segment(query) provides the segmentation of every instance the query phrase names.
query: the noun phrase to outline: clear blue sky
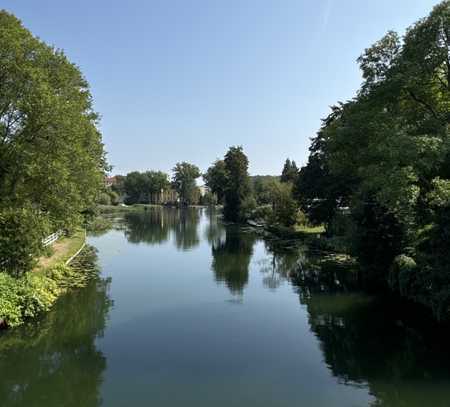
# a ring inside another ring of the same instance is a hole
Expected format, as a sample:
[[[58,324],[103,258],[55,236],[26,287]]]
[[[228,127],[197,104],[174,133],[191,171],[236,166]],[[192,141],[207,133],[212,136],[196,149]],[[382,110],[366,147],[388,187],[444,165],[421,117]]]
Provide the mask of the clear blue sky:
[[[214,159],[222,156],[230,145],[242,145],[250,160],[250,173],[255,174],[279,174],[286,156],[301,164],[306,162],[310,138],[320,126],[320,119],[326,116],[330,105],[353,96],[362,79],[355,61],[363,50],[391,28],[403,34],[405,27],[429,13],[436,0],[120,0],[0,0],[0,7],[14,13],[35,35],[65,51],[69,58],[79,66],[91,85],[96,110],[102,115],[101,128],[113,173],[124,173],[134,170],[155,169],[169,171],[177,161],[190,161],[205,170]]]

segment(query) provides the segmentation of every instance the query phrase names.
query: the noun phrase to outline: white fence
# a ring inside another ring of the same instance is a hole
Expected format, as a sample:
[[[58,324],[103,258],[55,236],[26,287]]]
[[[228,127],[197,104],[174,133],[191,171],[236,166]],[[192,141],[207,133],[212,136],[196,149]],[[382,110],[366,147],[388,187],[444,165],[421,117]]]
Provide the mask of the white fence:
[[[57,240],[59,239],[59,238],[63,233],[64,232],[60,230],[48,236],[42,240],[42,243],[44,247],[45,247],[52,244],[53,243]]]

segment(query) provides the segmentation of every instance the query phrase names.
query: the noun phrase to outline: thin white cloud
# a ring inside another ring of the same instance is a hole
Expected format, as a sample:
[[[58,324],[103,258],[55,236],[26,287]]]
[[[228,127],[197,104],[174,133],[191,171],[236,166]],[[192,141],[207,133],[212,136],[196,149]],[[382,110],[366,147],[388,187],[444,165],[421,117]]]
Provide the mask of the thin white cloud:
[[[332,10],[333,4],[333,0],[327,0],[325,4],[325,5],[322,17],[322,31],[325,31],[328,25],[329,20]]]

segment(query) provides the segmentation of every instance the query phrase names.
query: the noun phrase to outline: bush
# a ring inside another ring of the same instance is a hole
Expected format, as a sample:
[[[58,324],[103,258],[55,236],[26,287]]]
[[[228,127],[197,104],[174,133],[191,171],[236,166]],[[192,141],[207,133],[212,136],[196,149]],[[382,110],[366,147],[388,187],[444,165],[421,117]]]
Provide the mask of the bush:
[[[92,220],[92,221],[88,223],[87,227],[87,231],[91,234],[95,235],[96,236],[100,235],[106,232],[110,229],[111,229],[113,225],[111,221],[101,216],[97,216],[97,217]]]
[[[119,205],[120,201],[120,198],[118,193],[112,190],[109,190],[108,192],[110,199],[111,204],[115,206]]]
[[[247,197],[242,201],[241,206],[239,211],[239,215],[240,221],[244,221],[251,218],[253,212],[256,208],[256,201],[255,199],[252,195]]]
[[[30,207],[23,208],[9,208],[0,210],[0,270],[8,273],[17,277],[30,270],[34,265],[38,257],[43,253],[42,238],[49,233],[48,223],[42,215]]]
[[[18,326],[22,321],[21,298],[19,294],[19,287],[18,280],[4,273],[0,273],[0,322],[9,326]]]
[[[271,218],[273,213],[271,205],[261,205],[263,206],[259,206],[253,211],[252,216],[252,218],[258,221],[267,221]]]
[[[101,205],[111,205],[111,198],[109,194],[105,192],[102,192],[99,196],[97,202]]]
[[[41,313],[49,310],[61,294],[72,288],[76,288],[83,287],[87,284],[88,280],[97,274],[98,270],[96,266],[96,257],[94,249],[87,247],[75,260],[72,267],[64,264],[60,264],[44,272],[32,273],[28,273],[19,278],[15,278],[5,273],[0,273],[0,325],[5,325],[10,327],[14,327],[23,323],[26,319],[35,317]]]
[[[403,254],[396,256],[390,269],[388,280],[389,286],[392,290],[401,293],[399,294],[406,297],[410,297],[415,294],[411,292],[413,282],[415,278],[415,274],[417,270],[417,265],[414,259],[408,256]]]
[[[60,293],[57,283],[45,275],[36,273],[29,273],[18,281],[18,293],[21,300],[22,318],[31,318],[36,316],[43,312],[48,311],[54,303]]]
[[[297,221],[297,215],[298,207],[296,202],[293,197],[292,192],[292,187],[290,184],[280,183],[275,183],[273,187],[273,222],[281,225],[287,227],[293,226]]]

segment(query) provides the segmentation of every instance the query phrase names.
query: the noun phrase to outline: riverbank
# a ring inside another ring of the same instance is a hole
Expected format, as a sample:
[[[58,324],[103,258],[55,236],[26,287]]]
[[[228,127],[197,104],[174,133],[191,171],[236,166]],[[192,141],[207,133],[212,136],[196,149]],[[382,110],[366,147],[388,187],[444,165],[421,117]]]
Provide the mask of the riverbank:
[[[76,262],[83,262],[78,258],[91,257],[94,249],[85,246],[86,242],[86,234],[84,230],[78,230],[72,236],[61,239],[52,246],[52,254],[47,257],[41,257],[33,270],[17,278],[11,276],[5,273],[0,273],[0,328],[14,327],[22,324],[27,320],[49,310],[61,295],[70,289],[84,286],[92,274],[92,267],[77,266]]]

